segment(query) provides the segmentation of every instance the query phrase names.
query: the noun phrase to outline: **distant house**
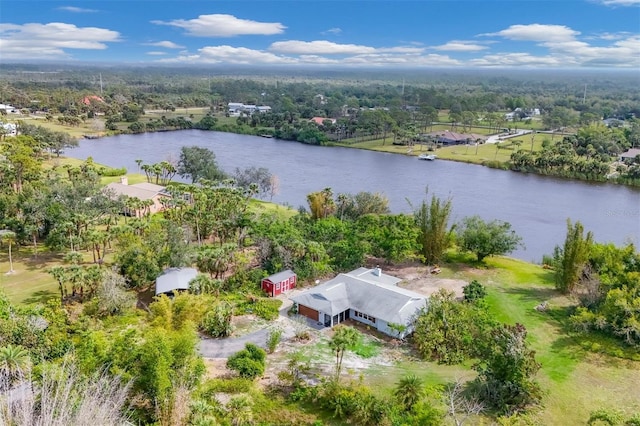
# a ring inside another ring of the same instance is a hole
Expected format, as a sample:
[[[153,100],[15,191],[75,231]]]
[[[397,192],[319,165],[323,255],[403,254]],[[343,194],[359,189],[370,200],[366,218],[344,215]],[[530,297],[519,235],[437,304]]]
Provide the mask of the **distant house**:
[[[244,104],[240,103],[230,102],[227,106],[229,112],[231,113],[238,112],[242,111]]]
[[[340,274],[328,282],[321,284],[291,298],[298,305],[298,313],[327,327],[331,327],[349,319],[355,320],[368,325],[385,334],[396,337],[403,337],[412,332],[413,320],[420,309],[427,307],[427,298],[423,295],[397,286],[401,279],[385,274],[378,268],[371,269],[365,268],[360,268],[348,273]],[[407,328],[398,335],[397,331],[393,329],[393,325],[400,325]]]
[[[296,287],[297,280],[297,276],[292,270],[286,270],[262,279],[261,284],[262,290],[270,296],[276,296]]]
[[[640,156],[640,148],[632,148],[627,151],[619,155],[619,161],[629,164],[633,163],[638,156]]]
[[[189,289],[189,285],[190,281],[197,277],[198,271],[193,268],[186,267],[184,268],[169,268],[163,271],[161,275],[156,278],[155,295],[164,294],[172,294],[180,290],[184,291]]]
[[[127,177],[121,177],[120,182],[116,182],[108,184],[105,189],[110,196],[117,198],[124,196],[146,202],[147,206],[141,206],[135,209],[125,208],[124,214],[137,217],[142,217],[146,214],[153,214],[164,210],[164,206],[161,200],[171,198],[170,194],[166,192],[166,187],[147,182],[129,185]]]
[[[0,110],[4,110],[7,114],[12,113],[18,113],[21,112],[17,110],[14,106],[7,104],[0,104]]]
[[[82,101],[83,104],[87,105],[91,105],[92,102],[95,102],[104,103],[104,101],[101,97],[94,95],[88,95],[90,96],[85,96]]]
[[[309,120],[320,126],[324,125],[324,121],[328,121],[327,120],[331,122],[331,124],[335,124],[337,120],[335,119],[323,117],[314,117]]]
[[[265,105],[259,106],[255,105],[239,103],[235,102],[230,102],[227,106],[228,111],[230,115],[237,116],[241,114],[245,114],[250,115],[257,112],[262,113],[270,112],[272,107]]]
[[[447,131],[436,131],[421,135],[423,139],[424,137],[430,138],[443,145],[455,145],[464,144],[472,142],[474,143],[479,140],[484,141],[488,138],[484,135],[469,133],[471,134],[459,133],[450,131],[446,130]]]
[[[12,123],[0,123],[0,126],[3,130],[2,134],[6,135],[7,136],[16,136],[17,134],[17,125]]]

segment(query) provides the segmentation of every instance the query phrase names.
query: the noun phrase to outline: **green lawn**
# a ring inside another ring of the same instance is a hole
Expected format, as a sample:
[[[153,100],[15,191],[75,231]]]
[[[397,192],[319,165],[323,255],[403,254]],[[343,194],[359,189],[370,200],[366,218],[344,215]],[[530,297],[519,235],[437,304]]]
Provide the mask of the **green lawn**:
[[[434,153],[441,159],[472,163],[477,164],[482,164],[488,161],[497,161],[503,163],[509,161],[511,154],[517,150],[532,150],[531,135],[524,135],[524,136],[506,140],[498,144],[464,145],[460,145],[438,148]],[[417,156],[428,151],[426,145],[417,144],[412,147],[392,144],[392,138],[387,138],[386,142],[382,139],[341,145],[353,148],[366,149],[385,152],[408,155]],[[535,134],[533,142],[533,151],[539,151],[542,147],[542,141],[546,139],[551,139],[551,135],[545,134]],[[559,141],[559,135],[554,139]],[[522,143],[518,146],[517,141]]]
[[[0,291],[4,292],[12,302],[20,304],[41,303],[51,298],[59,297],[58,284],[47,271],[50,267],[62,265],[62,255],[45,252],[40,253],[36,259],[33,255],[32,248],[24,247],[18,249],[14,244],[12,256],[14,273],[9,274],[9,264],[7,247],[5,243],[0,254]]]
[[[601,408],[615,408],[629,413],[640,412],[640,397],[638,385],[640,381],[640,354],[625,347],[613,339],[601,336],[572,334],[566,327],[569,309],[575,302],[555,291],[553,283],[553,273],[540,266],[504,257],[487,258],[486,264],[476,268],[458,262],[462,260],[469,262],[469,256],[453,256],[453,263],[443,266],[442,278],[476,279],[488,287],[487,301],[495,318],[508,324],[521,323],[528,329],[528,339],[542,367],[537,377],[545,391],[542,408],[535,413],[535,418],[543,425],[584,425],[591,411]],[[388,392],[401,377],[409,372],[418,374],[429,384],[442,384],[453,381],[460,376],[468,380],[476,374],[467,366],[446,366],[413,360],[405,360],[392,367],[376,367],[366,374],[366,381],[381,393]],[[550,308],[545,312],[538,312],[533,308],[546,300]]]
[[[92,127],[93,124],[91,118],[84,123],[82,123],[78,126],[69,126],[61,124],[55,119],[52,121],[48,121],[43,118],[37,118],[29,116],[19,118],[26,123],[43,127],[53,131],[63,132],[68,134],[75,138],[81,139],[85,135],[95,135],[104,134],[104,131],[101,132],[96,130]]]

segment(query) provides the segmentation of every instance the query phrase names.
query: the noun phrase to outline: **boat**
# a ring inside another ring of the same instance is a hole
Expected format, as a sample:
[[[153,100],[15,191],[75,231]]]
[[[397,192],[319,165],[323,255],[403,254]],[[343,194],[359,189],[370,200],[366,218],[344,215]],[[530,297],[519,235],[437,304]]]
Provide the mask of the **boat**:
[[[431,161],[435,160],[438,157],[434,154],[420,154],[418,157],[418,159],[422,160],[426,160]]]

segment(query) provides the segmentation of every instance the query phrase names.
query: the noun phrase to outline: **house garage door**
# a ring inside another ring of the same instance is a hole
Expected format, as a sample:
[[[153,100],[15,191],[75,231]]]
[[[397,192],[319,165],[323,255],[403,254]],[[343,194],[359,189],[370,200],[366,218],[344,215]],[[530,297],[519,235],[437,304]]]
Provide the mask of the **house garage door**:
[[[299,314],[309,318],[313,320],[318,321],[319,315],[318,316],[318,311],[308,307],[301,305],[299,305]]]

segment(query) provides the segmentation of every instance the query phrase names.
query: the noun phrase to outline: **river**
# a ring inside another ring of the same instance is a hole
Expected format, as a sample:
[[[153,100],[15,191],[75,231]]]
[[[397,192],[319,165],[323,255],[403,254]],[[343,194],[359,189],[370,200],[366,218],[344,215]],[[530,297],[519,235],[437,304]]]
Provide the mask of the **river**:
[[[640,238],[640,189],[615,185],[588,183],[493,169],[481,166],[442,160],[420,162],[416,157],[347,148],[314,146],[288,141],[227,133],[189,130],[185,131],[123,135],[93,140],[81,140],[79,147],[67,151],[66,155],[84,160],[90,156],[97,162],[114,167],[126,167],[129,172],[138,172],[137,158],[148,164],[170,159],[178,161],[181,146],[198,145],[212,150],[221,168],[231,174],[236,168],[265,167],[279,178],[280,191],[272,201],[296,208],[306,204],[307,193],[330,187],[334,193],[380,192],[388,197],[391,210],[395,213],[412,211],[410,203],[417,206],[425,197],[425,190],[440,197],[451,197],[453,204],[453,221],[476,214],[487,220],[497,219],[510,222],[515,230],[523,239],[525,247],[511,253],[513,257],[537,263],[565,239],[567,218],[582,222],[586,230],[592,231],[596,241],[620,244],[630,241],[638,245]]]

